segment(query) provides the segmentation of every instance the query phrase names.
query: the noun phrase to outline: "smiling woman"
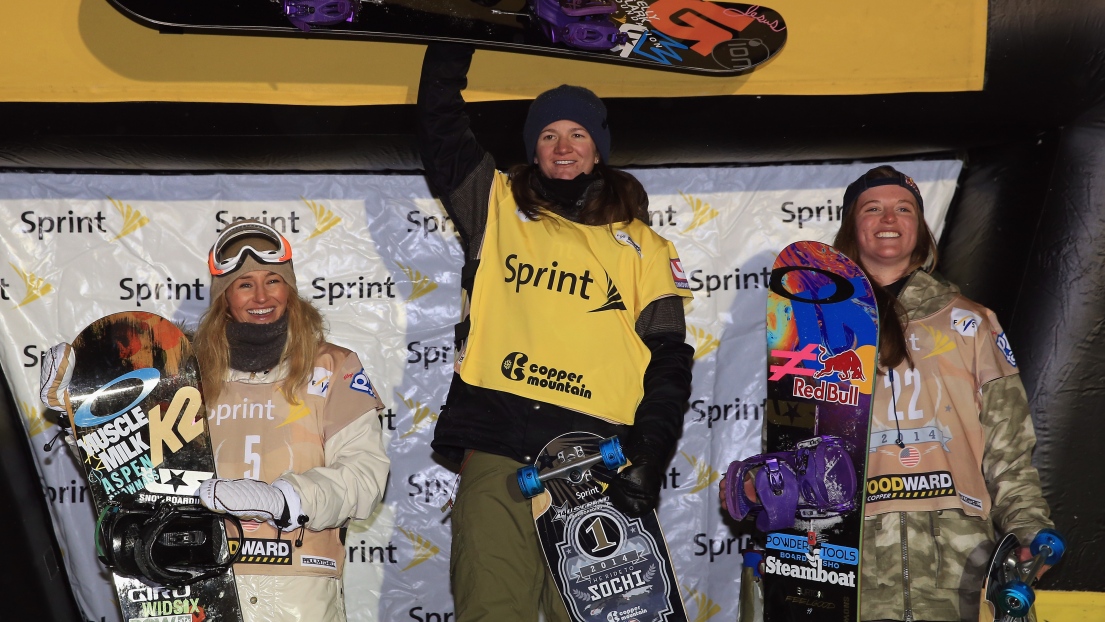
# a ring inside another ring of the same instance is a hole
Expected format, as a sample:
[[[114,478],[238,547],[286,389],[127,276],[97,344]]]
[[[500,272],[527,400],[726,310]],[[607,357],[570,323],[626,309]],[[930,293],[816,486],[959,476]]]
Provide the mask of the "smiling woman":
[[[863,268],[873,283],[880,315],[879,366],[873,397],[868,483],[906,481],[919,476],[946,483],[922,498],[898,493],[868,496],[863,530],[861,620],[914,619],[937,621],[975,619],[985,572],[985,553],[995,547],[994,532],[1015,533],[1024,543],[1052,523],[1031,458],[1036,439],[1025,393],[1008,340],[993,312],[961,295],[958,288],[934,271],[937,245],[923,217],[924,205],[920,190],[911,178],[887,165],[869,170],[847,188],[843,203],[845,209],[834,245]]]
[[[502,484],[524,464],[532,463],[549,441],[567,432],[589,432],[605,437],[619,435],[631,464],[610,483],[609,497],[619,510],[635,517],[653,511],[658,502],[664,469],[682,430],[684,403],[689,398],[693,349],[685,343],[684,301],[691,293],[673,245],[648,227],[647,195],[637,178],[608,166],[612,141],[605,104],[589,89],[561,84],[534,99],[521,131],[528,161],[502,173],[471,132],[461,96],[473,50],[463,45],[430,44],[426,52],[418,98],[420,150],[430,186],[441,199],[464,243],[466,264],[462,272],[462,321],[456,328],[458,362],[445,409],[437,421],[432,449],[463,467],[451,521],[453,537],[450,569],[457,620],[538,620],[540,610],[550,622],[568,620],[568,614],[539,547],[530,503]]]
[[[279,274],[265,270],[257,270],[246,273],[235,280],[227,290],[226,294],[230,315],[235,321],[259,324],[274,323],[282,318],[286,309],[289,292],[289,286]]]
[[[204,482],[200,489],[201,502],[210,509],[240,517],[251,535],[242,548],[279,540],[284,532],[299,530],[299,537],[285,542],[278,556],[244,556],[233,568],[245,622],[300,620],[342,622],[345,618],[341,579],[345,555],[338,531],[351,519],[366,518],[380,500],[390,465],[382,445],[380,420],[375,413],[383,407],[356,354],[326,341],[320,312],[298,294],[290,242],[267,223],[246,220],[226,227],[210,250],[211,306],[203,317],[195,340],[216,460],[217,477]]]

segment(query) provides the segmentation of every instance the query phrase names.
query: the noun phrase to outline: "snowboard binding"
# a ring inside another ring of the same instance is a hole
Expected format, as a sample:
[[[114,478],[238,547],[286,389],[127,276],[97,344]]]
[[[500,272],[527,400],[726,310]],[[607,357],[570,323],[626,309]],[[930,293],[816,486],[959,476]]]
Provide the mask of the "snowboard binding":
[[[552,43],[561,43],[582,50],[608,50],[618,45],[626,44],[629,35],[620,31],[609,16],[618,10],[618,5],[612,0],[529,0],[530,7],[537,19],[540,29]]]
[[[238,518],[232,515],[217,514],[199,505],[175,505],[163,502],[155,506],[139,506],[125,507],[114,504],[106,506],[97,519],[96,536],[97,554],[101,561],[119,575],[145,579],[164,586],[179,587],[224,573],[239,557],[240,547],[232,553],[219,525],[225,520],[233,524],[240,540],[243,529]]]
[[[345,23],[352,23],[356,17],[359,4],[357,0],[282,0],[282,7],[283,13],[293,25],[305,32],[310,32],[311,28],[317,26],[333,26]]]
[[[756,529],[765,532],[792,527],[796,516],[807,518],[825,518],[852,510],[855,506],[856,477],[853,463],[840,438],[831,436],[819,436],[799,442],[792,451],[766,453],[731,463],[726,474],[726,502],[729,513],[737,521],[750,514],[756,514]],[[745,479],[750,477],[755,496],[751,497],[745,489]]]

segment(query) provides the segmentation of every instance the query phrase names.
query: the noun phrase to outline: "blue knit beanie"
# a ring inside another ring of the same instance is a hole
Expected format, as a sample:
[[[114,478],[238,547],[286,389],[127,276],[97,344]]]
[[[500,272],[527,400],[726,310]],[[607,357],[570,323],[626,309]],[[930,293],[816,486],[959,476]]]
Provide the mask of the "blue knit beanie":
[[[562,85],[538,95],[530,106],[523,130],[523,137],[527,154],[531,163],[535,157],[536,144],[541,131],[551,123],[562,120],[569,120],[579,124],[589,133],[604,164],[609,162],[611,138],[607,120],[607,111],[602,101],[589,89],[576,86]]]

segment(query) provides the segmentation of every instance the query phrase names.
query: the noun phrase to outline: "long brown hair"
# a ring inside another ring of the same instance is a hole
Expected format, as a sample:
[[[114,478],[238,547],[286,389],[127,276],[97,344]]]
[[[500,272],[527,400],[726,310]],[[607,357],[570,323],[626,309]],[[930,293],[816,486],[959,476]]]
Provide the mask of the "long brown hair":
[[[318,351],[325,339],[325,331],[322,316],[310,302],[300,297],[295,291],[291,291],[285,311],[288,318],[288,337],[279,362],[287,364],[288,373],[282,383],[281,392],[291,405],[300,401],[297,396],[304,390],[311,377]],[[226,325],[232,321],[225,292],[214,300],[201,319],[194,341],[195,350],[201,373],[201,381],[206,404],[213,404],[224,388],[229,368],[229,346],[226,334]]]
[[[879,360],[880,366],[891,370],[907,360],[913,368],[913,362],[905,343],[904,328],[908,320],[906,310],[889,290],[874,281],[860,257],[857,230],[858,211],[855,204],[858,200],[858,195],[851,205],[844,205],[844,212],[839,230],[832,245],[851,259],[865,271],[874,291],[880,319]],[[912,252],[906,274],[911,274],[920,268],[930,273],[935,267],[938,257],[936,241],[923,216],[923,211],[918,212],[918,236],[916,245]],[[889,164],[870,169],[863,177],[869,180],[896,177],[901,174]],[[898,321],[887,321],[893,317]]]
[[[607,225],[622,222],[628,222],[636,218],[648,223],[647,194],[639,181],[634,176],[598,162],[593,171],[599,174],[603,182],[601,190],[590,197],[579,214],[579,223],[587,225]],[[536,176],[541,175],[536,164],[518,164],[509,169],[512,193],[520,211],[531,220],[539,219],[542,211],[557,211],[557,206],[539,193],[535,185],[540,183]]]

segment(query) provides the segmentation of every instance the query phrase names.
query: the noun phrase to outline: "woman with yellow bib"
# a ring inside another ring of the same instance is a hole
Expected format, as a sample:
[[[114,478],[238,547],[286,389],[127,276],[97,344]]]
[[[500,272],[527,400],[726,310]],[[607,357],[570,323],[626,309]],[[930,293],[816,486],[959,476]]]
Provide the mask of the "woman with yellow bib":
[[[452,515],[451,581],[458,620],[537,620],[539,609],[549,621],[569,619],[540,551],[530,507],[514,483],[516,469],[532,462],[547,442],[566,432],[587,431],[606,437],[619,435],[630,464],[610,486],[614,506],[637,517],[656,508],[664,471],[682,431],[682,417],[690,391],[693,349],[685,343],[684,299],[691,295],[674,246],[648,227],[647,194],[635,177],[609,167],[610,133],[604,104],[588,89],[563,85],[539,95],[531,106],[521,134],[530,161],[502,173],[471,133],[462,95],[473,51],[469,46],[434,43],[426,51],[418,97],[420,151],[429,184],[445,206],[462,239],[466,260],[462,272],[463,310],[456,332],[458,355],[447,404],[436,425],[433,450],[460,465],[461,478]]]

